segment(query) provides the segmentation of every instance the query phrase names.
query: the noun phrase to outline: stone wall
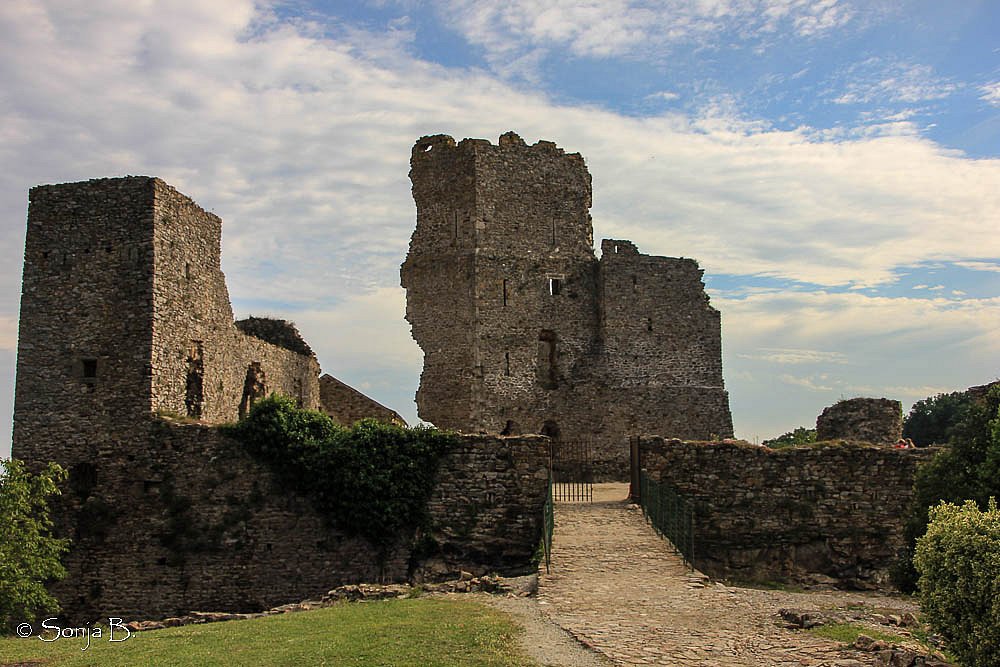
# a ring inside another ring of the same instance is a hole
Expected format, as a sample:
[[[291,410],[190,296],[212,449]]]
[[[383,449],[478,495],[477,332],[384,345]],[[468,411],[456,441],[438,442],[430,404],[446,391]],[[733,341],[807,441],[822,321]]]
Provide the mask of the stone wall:
[[[56,507],[59,532],[74,539],[65,561],[70,575],[52,588],[68,616],[80,620],[116,615],[131,618],[156,618],[195,610],[254,611],[319,595],[338,585],[382,580],[431,579],[457,575],[461,572],[521,574],[533,569],[532,557],[539,542],[547,479],[545,439],[480,437],[463,440],[442,462],[430,509],[433,527],[420,555],[412,553],[409,542],[401,543],[381,569],[374,549],[361,538],[351,538],[329,525],[307,500],[283,488],[270,471],[213,427],[146,419],[147,438],[128,442],[128,455],[97,460],[75,470],[68,489]]]
[[[366,418],[372,418],[387,423],[395,423],[406,427],[406,421],[396,412],[384,406],[339,380],[329,375],[322,375],[319,382],[320,390],[321,409],[338,423],[342,425],[349,426],[359,420]]]
[[[853,398],[843,400],[823,410],[817,419],[817,441],[839,439],[880,444],[895,444],[902,436],[902,407],[900,401],[883,398]]]
[[[888,586],[888,571],[904,544],[902,531],[917,465],[934,455],[929,449],[909,450],[855,443],[823,443],[813,446],[773,450],[740,442],[688,442],[644,437],[640,444],[641,464],[654,479],[668,482],[695,504],[695,566],[712,576],[751,580],[806,580],[831,577],[850,587]]]
[[[599,262],[594,254],[591,216],[591,179],[583,158],[544,140],[530,146],[510,131],[495,146],[486,140],[465,139],[457,143],[446,134],[420,138],[412,149],[410,174],[418,219],[401,273],[413,335],[425,354],[417,403],[420,416],[438,426],[468,432],[541,433],[563,441],[590,440],[598,457],[597,479],[624,479],[627,475],[627,436],[652,431],[688,438],[729,437],[733,430],[721,369],[721,336],[719,313],[709,306],[697,264],[692,260],[645,256],[627,241],[604,242],[604,255]]]

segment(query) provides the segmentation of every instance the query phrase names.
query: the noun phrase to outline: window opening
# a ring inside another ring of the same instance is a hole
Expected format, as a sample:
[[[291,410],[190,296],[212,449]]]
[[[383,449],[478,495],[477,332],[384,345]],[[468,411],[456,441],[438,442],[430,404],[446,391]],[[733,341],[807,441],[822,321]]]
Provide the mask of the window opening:
[[[554,389],[557,385],[557,344],[556,335],[553,331],[547,330],[542,330],[539,335],[537,374],[537,378],[541,386],[546,389]]]
[[[556,222],[554,219],[551,224],[551,243],[554,247],[556,244]]]
[[[508,305],[508,279],[503,279],[502,287],[503,307]]]
[[[185,403],[187,416],[196,419],[201,419],[204,400],[203,393],[204,375],[203,345],[201,341],[191,341],[186,361],[187,365]]]
[[[244,384],[244,388],[241,401],[238,412],[240,420],[244,418],[254,403],[258,400],[265,397],[267,391],[265,374],[259,362],[251,362],[248,366]]]
[[[648,332],[652,332],[653,331],[653,327],[651,318],[647,317],[646,320],[646,328]]]
[[[82,360],[82,377],[86,380],[93,380],[97,378],[97,365],[98,363],[96,358],[86,358]]]
[[[549,294],[553,296],[560,294],[561,290],[561,278],[550,277],[548,280],[549,290]]]
[[[510,376],[510,354],[509,352],[505,352],[505,374],[506,376]]]

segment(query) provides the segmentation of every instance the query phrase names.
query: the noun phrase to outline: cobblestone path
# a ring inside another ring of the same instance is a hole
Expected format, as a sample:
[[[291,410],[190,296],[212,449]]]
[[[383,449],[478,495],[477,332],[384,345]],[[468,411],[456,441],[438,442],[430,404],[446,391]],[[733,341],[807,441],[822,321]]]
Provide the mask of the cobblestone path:
[[[622,665],[655,665],[733,667],[789,666],[860,667],[874,664],[874,655],[842,649],[842,645],[780,626],[779,608],[837,609],[860,605],[885,609],[913,610],[913,604],[896,598],[837,592],[797,593],[729,587],[715,584],[688,570],[671,548],[645,521],[640,509],[625,502],[627,484],[595,484],[595,503],[558,503],[551,574],[541,574],[538,599],[544,614],[589,646]]]

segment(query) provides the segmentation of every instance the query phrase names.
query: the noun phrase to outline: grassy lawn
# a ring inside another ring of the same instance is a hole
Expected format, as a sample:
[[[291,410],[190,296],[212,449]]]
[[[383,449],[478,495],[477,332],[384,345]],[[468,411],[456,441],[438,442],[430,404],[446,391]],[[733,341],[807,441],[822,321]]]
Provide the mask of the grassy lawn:
[[[61,638],[48,644],[36,638],[22,639],[12,637],[0,639],[0,665],[34,660],[47,665],[233,665],[442,666],[531,666],[537,664],[516,649],[519,627],[503,613],[474,602],[423,598],[337,605],[329,608],[250,620],[196,625],[134,634],[125,642],[111,643],[106,630],[102,639],[93,638],[90,648],[84,652],[85,638]]]

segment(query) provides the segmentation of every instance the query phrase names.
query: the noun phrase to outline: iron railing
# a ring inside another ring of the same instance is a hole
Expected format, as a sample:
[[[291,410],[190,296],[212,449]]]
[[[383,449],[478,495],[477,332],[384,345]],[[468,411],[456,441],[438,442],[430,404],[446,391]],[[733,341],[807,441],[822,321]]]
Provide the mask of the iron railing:
[[[552,544],[554,529],[554,514],[553,485],[551,476],[550,476],[547,490],[546,499],[543,512],[543,527],[542,546],[546,572],[548,575],[550,566],[552,549]]]
[[[692,503],[678,493],[674,487],[667,483],[651,479],[643,470],[640,475],[640,504],[647,519],[657,532],[669,541],[688,567],[694,570],[694,513]]]
[[[550,441],[549,457],[550,476],[553,485],[552,490],[553,499],[558,502],[593,502],[592,447],[590,441]]]

